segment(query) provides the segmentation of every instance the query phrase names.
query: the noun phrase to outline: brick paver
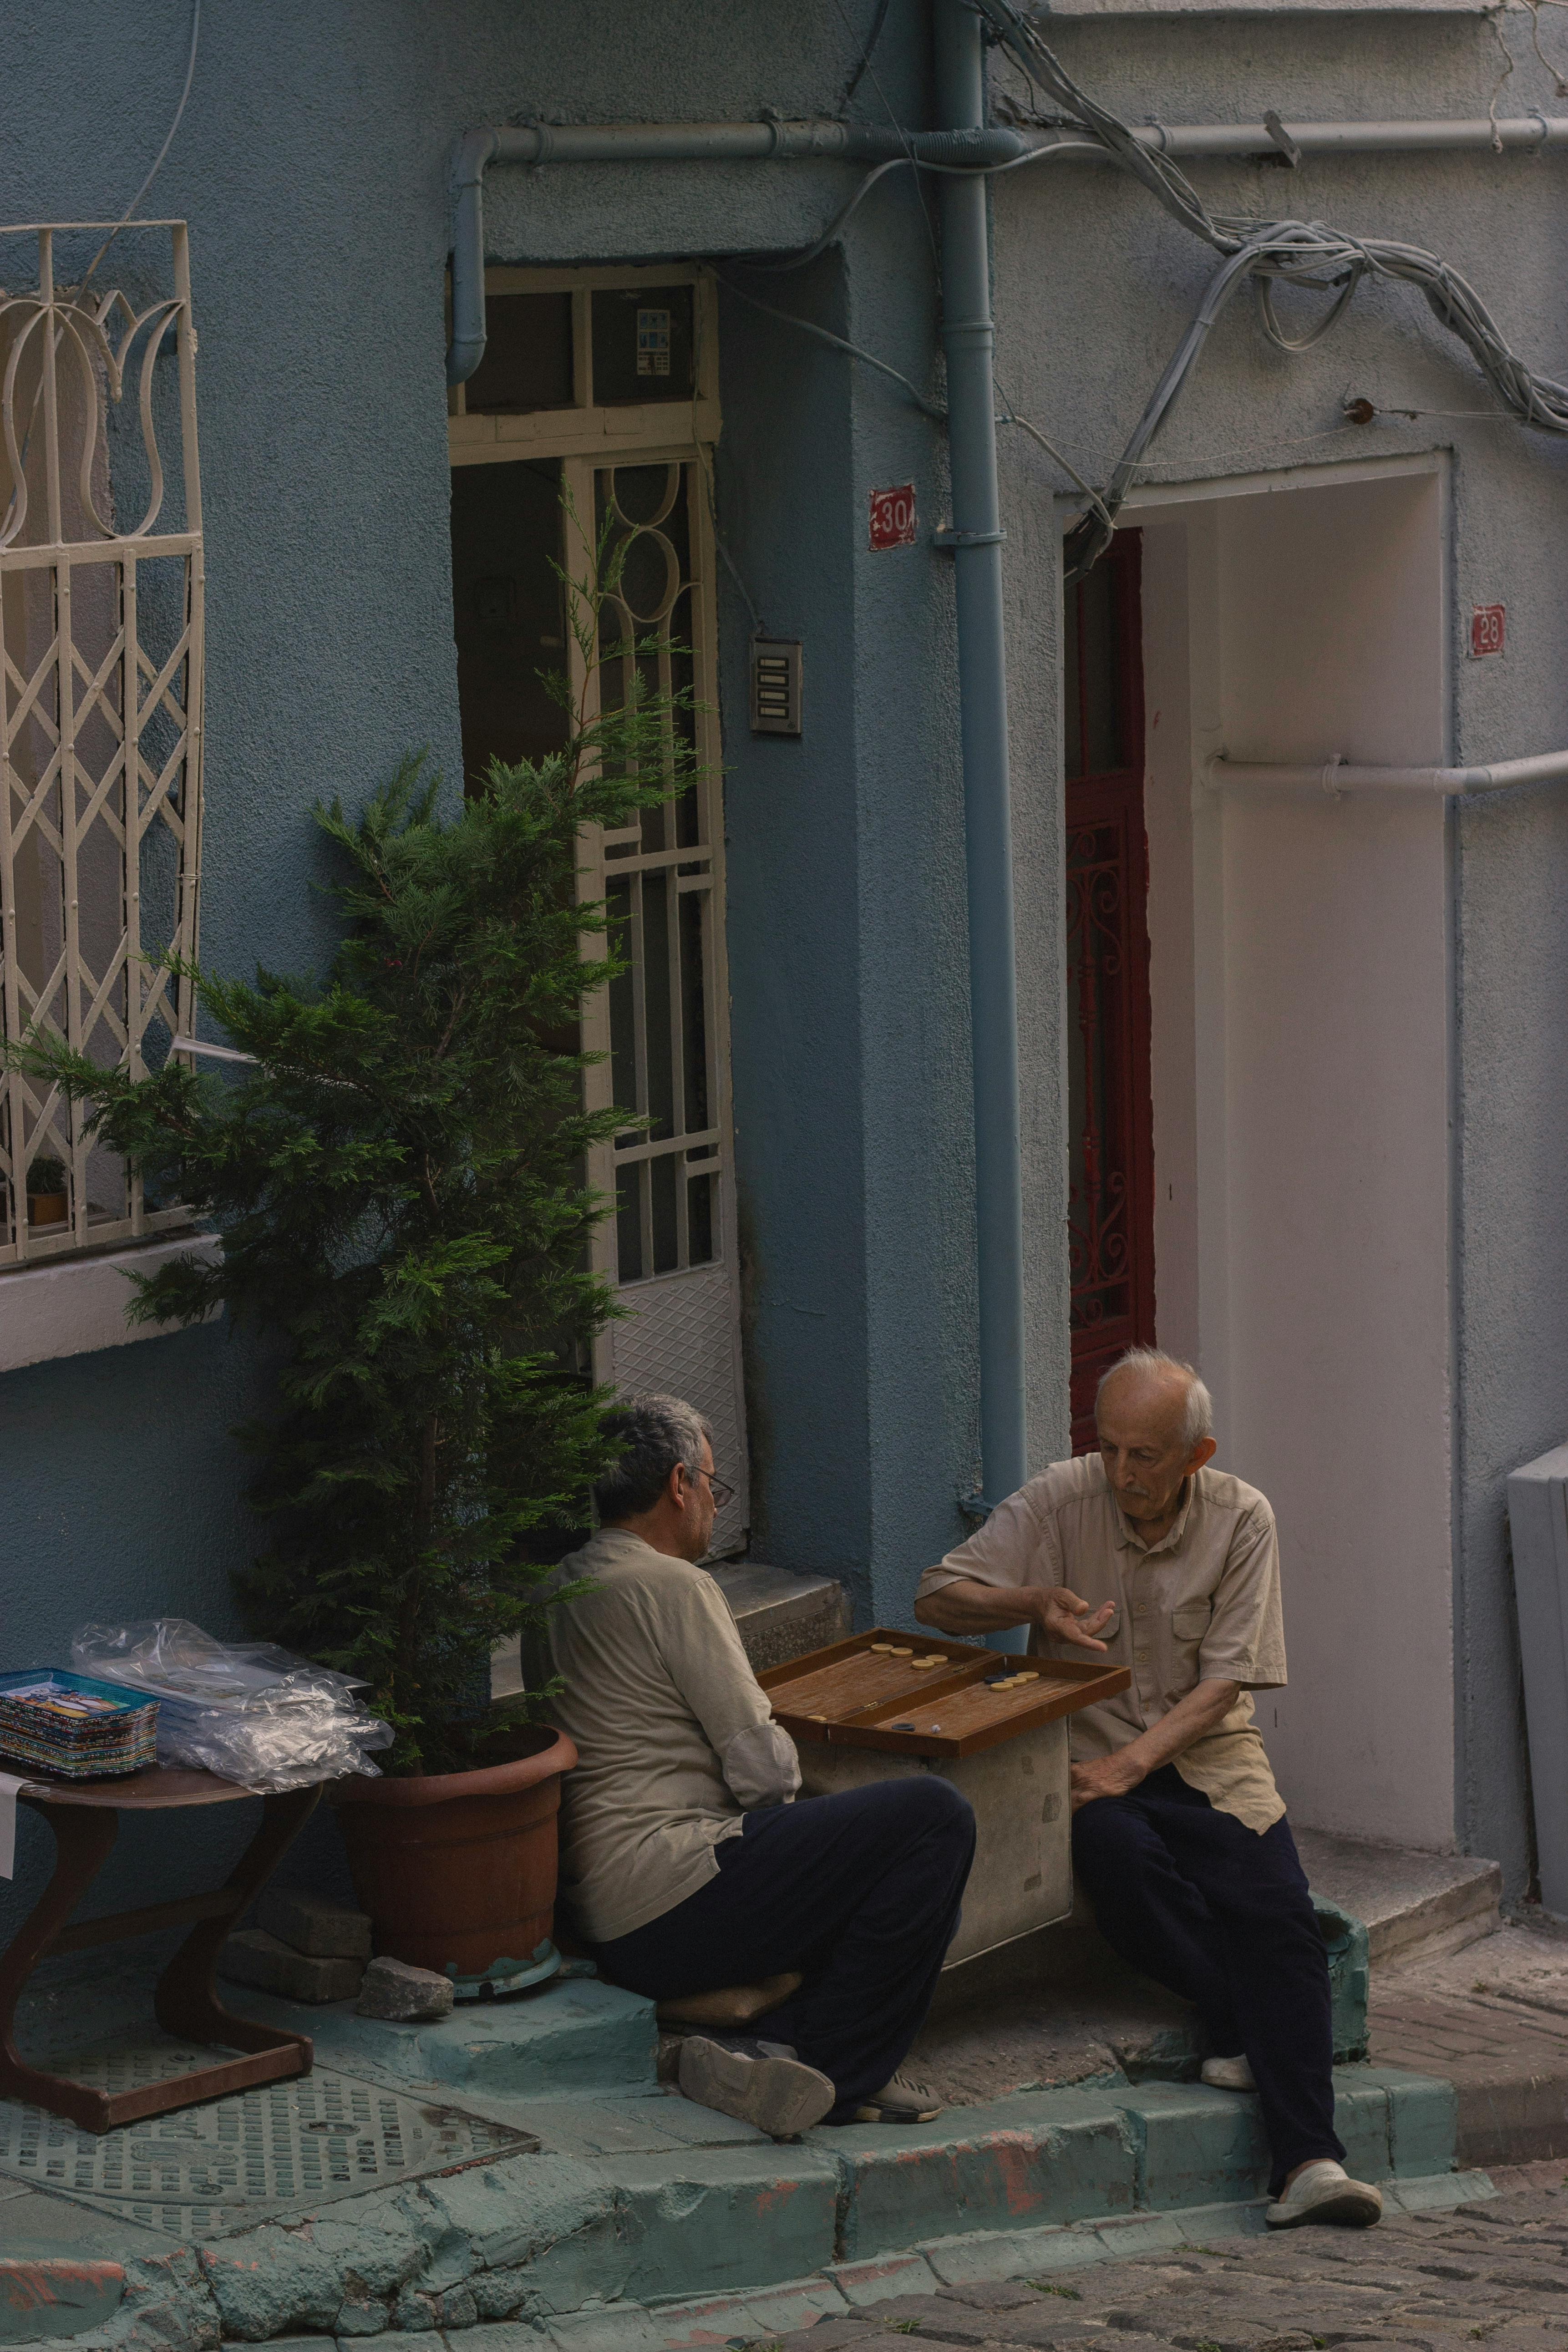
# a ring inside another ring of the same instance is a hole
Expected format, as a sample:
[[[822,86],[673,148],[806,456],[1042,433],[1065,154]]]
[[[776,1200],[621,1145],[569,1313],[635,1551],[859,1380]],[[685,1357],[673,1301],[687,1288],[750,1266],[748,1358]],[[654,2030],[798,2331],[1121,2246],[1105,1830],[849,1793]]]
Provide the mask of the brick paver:
[[[1493,2177],[1502,2195],[1442,2213],[1391,2216],[1370,2231],[1312,2228],[1095,2265],[1035,2281],[984,2282],[902,2296],[777,2339],[783,2352],[890,2352],[893,2333],[959,2352],[1312,2352],[1312,2347],[1404,2347],[1427,2352],[1476,2343],[1547,2352],[1568,2352],[1568,2189],[1561,2165],[1536,2165]]]

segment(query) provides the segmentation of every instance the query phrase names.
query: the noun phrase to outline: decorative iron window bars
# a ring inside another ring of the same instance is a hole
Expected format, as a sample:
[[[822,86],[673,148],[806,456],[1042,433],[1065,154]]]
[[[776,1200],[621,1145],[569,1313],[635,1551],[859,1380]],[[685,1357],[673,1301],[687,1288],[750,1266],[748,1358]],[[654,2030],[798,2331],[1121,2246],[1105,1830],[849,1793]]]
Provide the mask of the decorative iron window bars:
[[[111,243],[113,285],[93,282],[113,225],[83,223],[0,230],[0,1006],[7,1039],[37,1027],[101,1064],[142,1073],[191,1022],[190,982],[171,973],[163,959],[196,953],[203,668],[203,565],[187,230],[182,222],[135,222]],[[150,1201],[124,1162],[84,1134],[85,1109],[12,1071],[0,1098],[0,1265],[35,1261],[145,1234],[183,1221],[179,1206]],[[177,463],[166,476],[163,450],[177,446]]]

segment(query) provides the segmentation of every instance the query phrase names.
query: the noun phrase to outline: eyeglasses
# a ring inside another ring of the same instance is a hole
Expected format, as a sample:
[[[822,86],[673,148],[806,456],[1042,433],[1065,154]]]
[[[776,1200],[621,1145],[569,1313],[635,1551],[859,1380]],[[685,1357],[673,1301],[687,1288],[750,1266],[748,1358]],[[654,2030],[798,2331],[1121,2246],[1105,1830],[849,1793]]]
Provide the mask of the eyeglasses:
[[[723,1510],[733,1498],[735,1490],[713,1473],[706,1470],[688,1471],[689,1476],[705,1478],[708,1482],[710,1493],[716,1510]]]

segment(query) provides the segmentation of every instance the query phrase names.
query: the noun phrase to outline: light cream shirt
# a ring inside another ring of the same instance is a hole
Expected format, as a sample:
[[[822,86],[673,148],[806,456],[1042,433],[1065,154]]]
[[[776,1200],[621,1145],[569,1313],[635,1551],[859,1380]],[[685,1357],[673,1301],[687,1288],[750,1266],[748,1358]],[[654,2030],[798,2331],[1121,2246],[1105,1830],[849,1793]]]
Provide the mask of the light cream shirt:
[[[921,1600],[961,1580],[1002,1586],[1068,1587],[1093,1611],[1110,1601],[1117,1612],[1102,1631],[1107,1664],[1131,1668],[1131,1683],[1121,1695],[1082,1709],[1068,1717],[1070,1757],[1083,1762],[1114,1752],[1157,1721],[1201,1681],[1220,1678],[1242,1685],[1242,1695],[1219,1725],[1173,1760],[1184,1780],[1260,1834],[1285,1813],[1254,1717],[1252,1690],[1284,1686],[1286,1676],[1277,1536],[1271,1507],[1260,1493],[1231,1475],[1205,1466],[1189,1478],[1178,1517],[1163,1540],[1145,1549],[1117,1505],[1098,1454],[1055,1465],[997,1507],[975,1535],[924,1573],[918,1591]],[[1068,1643],[1049,1641],[1036,1628],[1031,1651],[1086,1662],[1096,1654]]]
[[[657,1918],[694,1894],[717,1874],[716,1845],[741,1832],[746,1809],[792,1800],[801,1785],[797,1754],[751,1668],[727,1602],[710,1574],[656,1550],[627,1529],[604,1528],[560,1565],[544,1593],[588,1577],[592,1589],[550,1610],[547,1654],[525,1646],[525,1681],[535,1688],[554,1672],[565,1686],[551,1703],[552,1718],[578,1748],[579,1763],[563,1782],[559,1890],[581,1933],[595,1944],[613,1940]]]

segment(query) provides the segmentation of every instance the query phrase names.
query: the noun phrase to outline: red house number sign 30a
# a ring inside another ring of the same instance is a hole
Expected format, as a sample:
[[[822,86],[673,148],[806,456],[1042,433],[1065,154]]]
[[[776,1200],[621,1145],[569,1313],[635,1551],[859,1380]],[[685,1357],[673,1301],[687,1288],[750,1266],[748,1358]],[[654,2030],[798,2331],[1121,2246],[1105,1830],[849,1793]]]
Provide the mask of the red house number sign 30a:
[[[869,546],[872,551],[882,551],[916,543],[916,508],[914,485],[909,484],[872,490],[868,496]]]
[[[1505,605],[1498,604],[1473,607],[1471,619],[1469,651],[1473,658],[1503,654],[1505,636]]]

